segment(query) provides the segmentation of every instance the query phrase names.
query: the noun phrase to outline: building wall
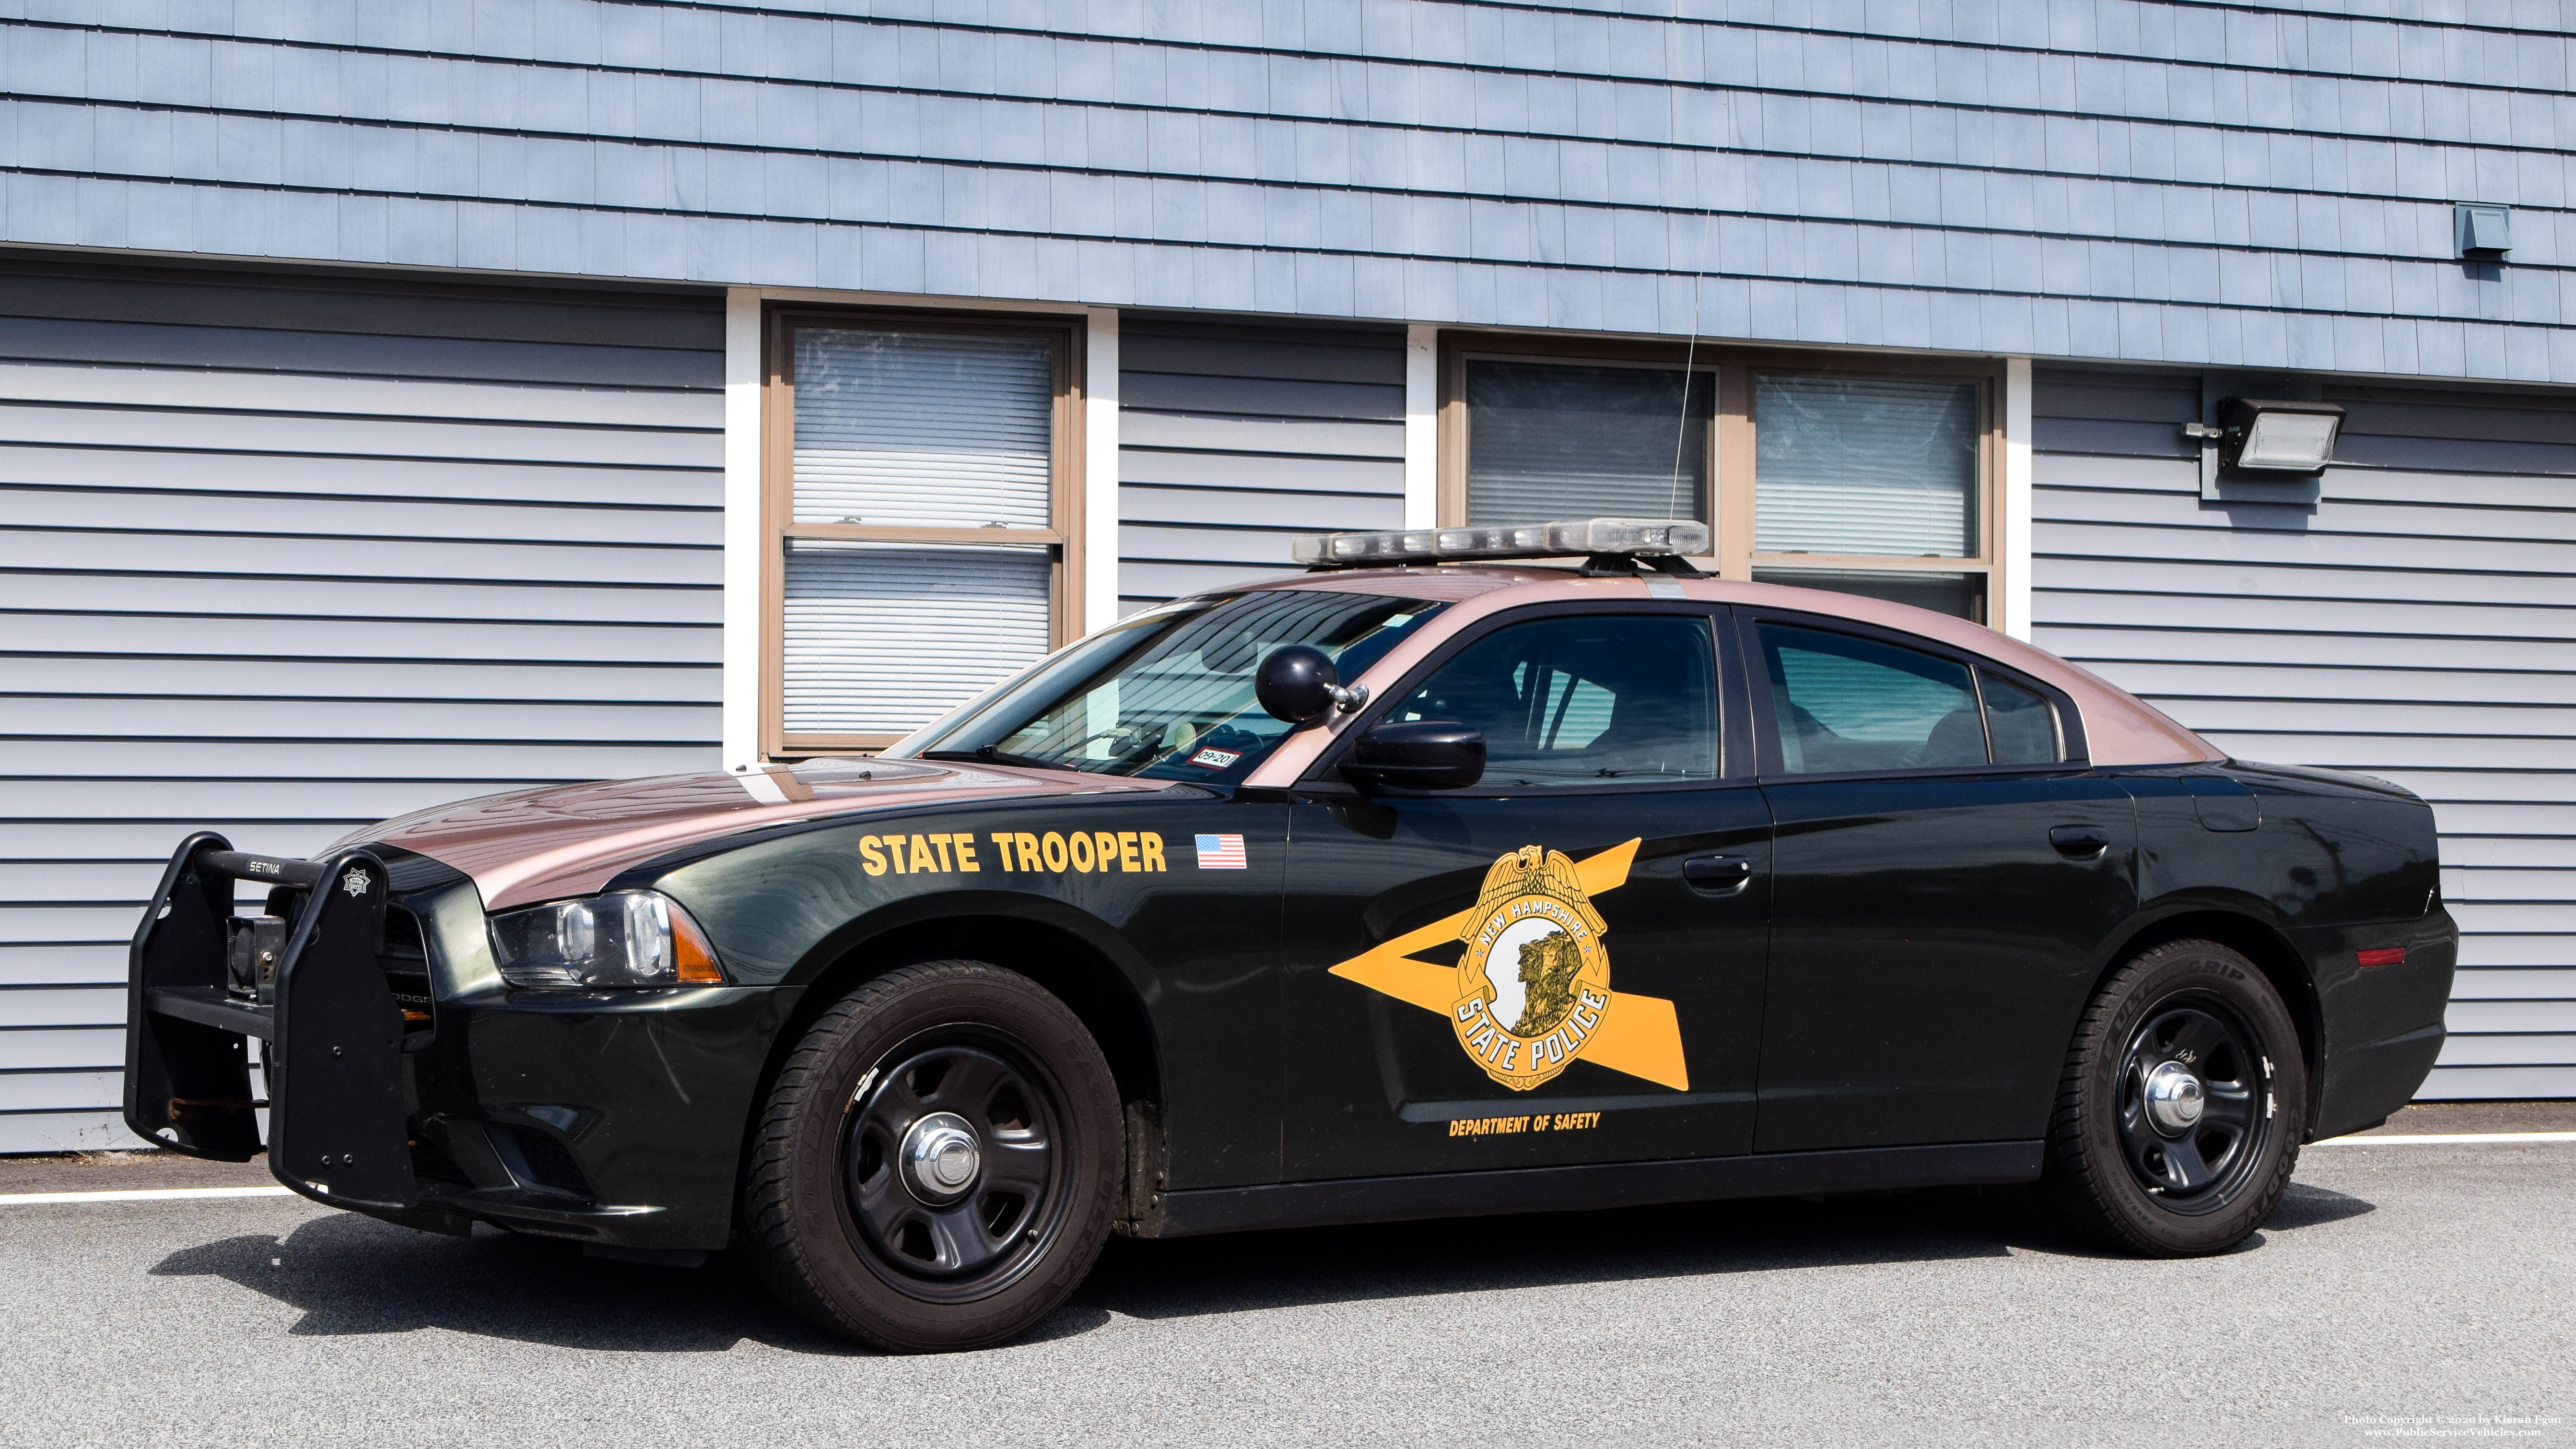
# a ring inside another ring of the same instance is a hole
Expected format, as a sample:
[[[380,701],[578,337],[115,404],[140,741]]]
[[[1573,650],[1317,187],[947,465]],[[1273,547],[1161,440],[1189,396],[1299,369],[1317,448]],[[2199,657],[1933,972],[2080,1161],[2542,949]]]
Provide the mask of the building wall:
[[[1595,9],[1443,0],[1211,0],[1189,4],[926,6],[804,0],[712,8],[670,0],[132,5],[62,0],[0,24],[0,242],[164,252],[1647,333],[2059,356],[2576,382],[2576,341],[2562,297],[2576,109],[2566,0],[2480,5],[2207,5],[2194,0],[1690,0]],[[2515,207],[2512,264],[2463,267],[2452,234],[2454,201]]]
[[[442,801],[545,782],[702,768],[717,760],[721,303],[693,297],[0,263],[0,1153],[116,1141],[127,942],[168,854],[189,829],[212,827],[247,848],[302,856],[355,826]]]
[[[1403,527],[1404,332],[1401,328],[1309,327],[1246,324],[1217,319],[1129,314],[1121,322],[1120,504],[1121,612],[1231,582],[1288,573],[1288,541],[1300,532]]]
[[[2196,446],[2186,454],[2179,425],[2200,415],[2198,374],[2041,368],[2035,383],[2034,641],[2112,678],[2242,758],[2361,770],[2400,782],[2433,803],[2442,838],[2444,895],[2464,934],[2448,1044],[2423,1095],[2434,1098],[2576,1096],[2576,589],[2576,397],[2411,386],[2327,385],[2350,415],[2318,509],[2201,504]]]

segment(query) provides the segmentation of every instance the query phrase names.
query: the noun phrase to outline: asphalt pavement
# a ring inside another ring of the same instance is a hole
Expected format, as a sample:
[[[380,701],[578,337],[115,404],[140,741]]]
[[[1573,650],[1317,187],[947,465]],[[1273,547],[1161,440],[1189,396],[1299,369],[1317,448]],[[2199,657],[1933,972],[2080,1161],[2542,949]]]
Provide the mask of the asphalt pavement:
[[[2059,1235],[2018,1188],[1761,1202],[1308,1231],[1165,1243],[1115,1242],[1083,1293],[1023,1343],[932,1359],[880,1356],[819,1335],[781,1311],[732,1263],[686,1271],[588,1260],[559,1245],[480,1231],[468,1241],[419,1234],[279,1197],[0,1206],[0,1442],[13,1446],[351,1443],[691,1445],[1375,1444],[2362,1444],[2434,1438],[2569,1442],[2576,1427],[2576,1143],[2346,1143],[2309,1147],[2287,1200],[2253,1245],[2215,1260],[2150,1262],[2100,1255]],[[0,1164],[0,1194],[258,1181],[235,1170],[148,1160]],[[2463,1109],[2413,1110],[2382,1131],[2489,1131],[2570,1124]]]

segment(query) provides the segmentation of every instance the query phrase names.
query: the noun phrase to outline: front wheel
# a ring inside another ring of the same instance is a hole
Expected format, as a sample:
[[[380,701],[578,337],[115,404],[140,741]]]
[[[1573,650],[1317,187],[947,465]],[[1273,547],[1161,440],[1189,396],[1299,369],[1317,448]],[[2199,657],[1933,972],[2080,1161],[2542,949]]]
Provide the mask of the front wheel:
[[[2272,985],[2244,955],[2212,941],[2187,939],[2152,948],[2117,971],[2086,1010],[2070,1052],[2049,1130],[2041,1193],[2071,1227],[2113,1248],[2162,1258],[2225,1252],[2249,1238],[2267,1219],[2288,1185],[2305,1127],[2305,1065],[2295,1027]]]
[[[1110,1230],[1123,1146],[1119,1099],[1109,1067],[1078,1017],[1029,978],[980,962],[946,961],[902,968],[871,981],[824,1011],[807,1031],[773,1085],[746,1176],[745,1230],[762,1275],[785,1302],[822,1326],[896,1352],[963,1349],[1002,1343],[1060,1306],[1088,1274]]]

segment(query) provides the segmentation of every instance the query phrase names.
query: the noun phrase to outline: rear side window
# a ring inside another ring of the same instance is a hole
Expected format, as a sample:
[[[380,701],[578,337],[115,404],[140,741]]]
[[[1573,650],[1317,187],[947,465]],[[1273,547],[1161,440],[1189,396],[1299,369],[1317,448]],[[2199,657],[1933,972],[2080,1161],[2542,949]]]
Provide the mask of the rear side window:
[[[2003,764],[2039,764],[2060,762],[2065,756],[2054,709],[2042,696],[1985,670],[1978,671],[1994,763]]]
[[[1482,732],[1488,747],[1487,786],[1548,788],[1713,779],[1718,765],[1714,641],[1709,622],[1695,616],[1584,616],[1544,619],[1504,627],[1468,645],[1387,713],[1390,721],[1451,720]]]
[[[1783,769],[1787,773],[1834,773],[1986,764],[1985,733],[1969,668],[1943,657],[1860,638],[1766,623],[1758,626],[1773,696]]]

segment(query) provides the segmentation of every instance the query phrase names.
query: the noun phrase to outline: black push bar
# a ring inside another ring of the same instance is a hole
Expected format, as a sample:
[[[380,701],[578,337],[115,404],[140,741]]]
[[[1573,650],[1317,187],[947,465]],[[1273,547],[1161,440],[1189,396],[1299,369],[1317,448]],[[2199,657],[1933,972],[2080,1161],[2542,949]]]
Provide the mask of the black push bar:
[[[383,969],[387,872],[379,858],[360,847],[320,861],[237,853],[222,836],[201,831],[179,845],[134,937],[130,956],[125,1121],[137,1135],[171,1150],[220,1160],[247,1161],[265,1151],[280,1182],[319,1201],[382,1212],[417,1207],[421,1194],[411,1166],[401,1063],[406,1024]],[[278,917],[237,918],[232,908],[238,880],[270,883],[273,902],[292,912]],[[267,1097],[251,1092],[247,1041],[261,1038]],[[268,1142],[262,1143],[256,1111],[270,1111]],[[242,959],[267,955],[247,979]]]

